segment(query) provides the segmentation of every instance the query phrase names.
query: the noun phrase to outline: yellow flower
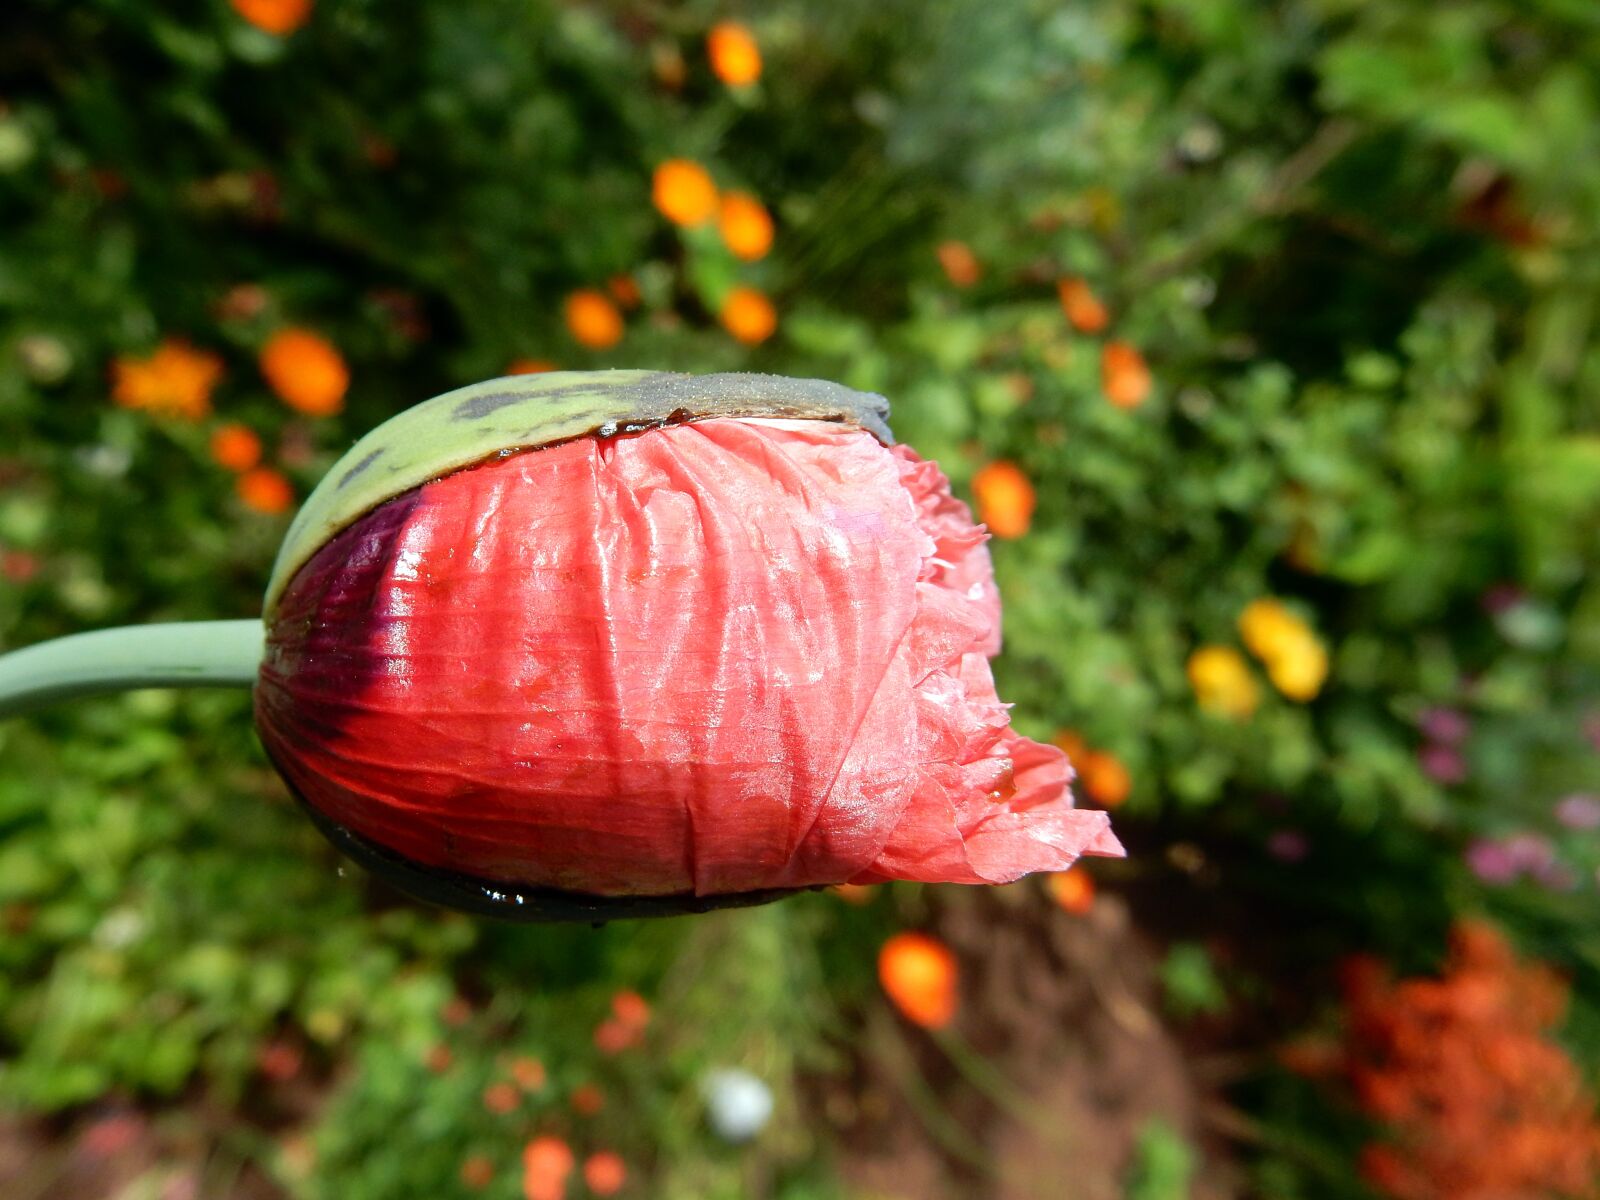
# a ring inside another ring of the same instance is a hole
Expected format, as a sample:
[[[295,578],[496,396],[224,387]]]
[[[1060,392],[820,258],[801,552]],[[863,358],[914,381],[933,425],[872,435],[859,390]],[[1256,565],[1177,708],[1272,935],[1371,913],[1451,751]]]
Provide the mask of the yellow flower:
[[[1328,656],[1323,646],[1308,632],[1305,637],[1295,640],[1267,663],[1267,672],[1275,687],[1289,699],[1304,703],[1310,701],[1319,693],[1328,673]]]
[[[112,393],[115,403],[123,407],[191,421],[199,420],[210,412],[212,391],[224,371],[222,360],[214,354],[196,349],[179,340],[169,338],[162,341],[152,354],[141,359],[120,355],[112,364]]]
[[[1249,604],[1240,616],[1238,624],[1244,643],[1266,666],[1269,677],[1280,692],[1290,699],[1303,702],[1313,699],[1319,692],[1328,672],[1328,655],[1308,624],[1273,597],[1264,597]]]
[[[1238,626],[1242,639],[1249,650],[1263,661],[1270,661],[1297,639],[1303,639],[1308,633],[1306,625],[1279,601],[1269,596],[1250,602],[1238,618]]]
[[[1189,658],[1186,670],[1200,707],[1209,712],[1234,719],[1244,719],[1254,712],[1259,702],[1259,688],[1243,656],[1231,647],[1212,645],[1199,648]]]

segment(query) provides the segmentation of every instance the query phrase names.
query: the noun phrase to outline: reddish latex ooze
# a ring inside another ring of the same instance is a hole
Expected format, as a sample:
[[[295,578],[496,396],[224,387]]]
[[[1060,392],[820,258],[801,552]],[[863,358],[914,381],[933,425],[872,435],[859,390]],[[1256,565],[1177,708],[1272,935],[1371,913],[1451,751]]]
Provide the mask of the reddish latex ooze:
[[[611,895],[713,894],[890,878],[991,884],[1068,866],[1081,854],[1120,854],[1104,814],[1072,808],[1065,756],[1012,731],[986,661],[999,648],[999,602],[982,533],[936,466],[859,430],[821,422],[723,419],[667,427],[633,437],[581,439],[466,469],[387,503],[333,539],[292,579],[275,615],[256,695],[258,724],[269,751],[306,800],[337,822],[418,863],[487,879]]]

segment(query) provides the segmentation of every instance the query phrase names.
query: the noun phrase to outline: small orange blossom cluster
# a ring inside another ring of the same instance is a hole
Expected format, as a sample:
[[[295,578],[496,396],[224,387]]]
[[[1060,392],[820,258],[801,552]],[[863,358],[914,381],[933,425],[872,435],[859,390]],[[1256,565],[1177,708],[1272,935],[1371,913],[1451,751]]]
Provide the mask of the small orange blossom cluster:
[[[1153,378],[1145,358],[1136,346],[1127,340],[1111,339],[1102,344],[1100,355],[1101,389],[1108,401],[1116,407],[1130,409],[1142,405],[1153,391]],[[1058,299],[1068,323],[1081,334],[1098,335],[1108,331],[1112,321],[1110,309],[1083,278],[1072,276],[1057,280]],[[953,286],[965,289],[973,286],[982,278],[982,265],[970,246],[963,241],[951,239],[939,243],[935,249],[936,257],[946,277]]]
[[[166,338],[147,356],[121,355],[111,362],[112,399],[118,406],[188,422],[200,421],[212,411],[212,393],[224,373],[222,358],[212,352],[200,350],[176,338]],[[226,422],[213,430],[208,440],[209,455],[220,466],[236,474],[235,489],[241,501],[252,510],[273,516],[287,511],[295,501],[292,485],[280,471],[261,464],[263,452],[260,436],[240,422]]]
[[[1152,375],[1142,353],[1130,341],[1114,339],[1102,344],[1100,358],[1102,392],[1115,407],[1131,409],[1143,404],[1152,391]],[[1079,277],[1066,277],[1057,282],[1058,297],[1064,314],[1072,327],[1084,334],[1097,335],[1105,332],[1111,325],[1111,311],[1085,280]]]
[[[674,224],[689,228],[700,226],[717,217],[719,233],[728,249],[741,259],[756,262],[770,251],[774,233],[773,221],[765,206],[751,193],[737,190],[721,193],[705,166],[688,159],[675,158],[664,161],[655,168],[652,180],[652,200],[658,211]]]
[[[121,407],[188,421],[198,421],[211,412],[211,395],[223,372],[223,361],[216,354],[195,348],[180,339],[166,338],[147,356],[122,355],[113,360],[111,368],[113,401]]]
[[[733,256],[749,263],[767,256],[774,241],[774,221],[761,199],[746,190],[721,191],[708,168],[691,158],[673,157],[657,162],[651,177],[651,201],[658,212],[674,225],[693,231],[714,221],[721,241]],[[638,307],[642,296],[632,277],[622,276],[611,281],[610,295],[597,288],[582,288],[568,295],[563,306],[567,330],[578,343],[593,350],[606,350],[620,343],[626,329],[622,311]],[[751,29],[735,21],[723,21],[713,26],[706,35],[706,55],[715,76],[735,92],[748,89],[760,79],[763,66],[760,47]],[[729,287],[714,306],[718,320],[731,336],[749,346],[761,345],[778,330],[778,312],[771,299],[760,289],[746,284]],[[657,80],[674,91],[685,82],[686,69],[681,53],[668,43],[658,43],[651,52]]]
[[[1571,1058],[1547,1033],[1562,1020],[1566,988],[1547,967],[1522,965],[1496,929],[1465,921],[1453,930],[1451,954],[1441,977],[1393,980],[1376,960],[1354,959],[1342,971],[1347,1026],[1338,1065],[1366,1112],[1386,1124],[1390,1138],[1366,1147],[1361,1164],[1370,1184],[1399,1200],[1503,1200],[1510,1197],[1590,1197],[1600,1173],[1600,1128],[1594,1101]]]
[[[576,1165],[576,1158],[567,1142],[555,1135],[545,1134],[534,1137],[523,1148],[522,1194],[526,1200],[563,1200],[566,1194],[567,1182]],[[582,1181],[590,1194],[602,1197],[614,1196],[626,1184],[627,1172],[623,1159],[613,1151],[600,1150],[586,1158],[582,1167]],[[465,1161],[461,1169],[462,1182],[475,1189],[485,1188],[494,1180],[493,1164],[485,1156],[475,1155]]]

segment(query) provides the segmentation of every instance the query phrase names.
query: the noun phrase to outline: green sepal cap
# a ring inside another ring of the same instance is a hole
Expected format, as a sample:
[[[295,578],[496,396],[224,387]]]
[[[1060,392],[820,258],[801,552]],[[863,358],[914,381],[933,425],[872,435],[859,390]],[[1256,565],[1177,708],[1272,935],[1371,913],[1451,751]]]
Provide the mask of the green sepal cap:
[[[291,524],[274,565],[264,601],[264,619],[270,621],[283,590],[301,566],[333,536],[385,502],[423,484],[509,451],[528,450],[589,435],[618,436],[666,425],[720,417],[774,417],[826,420],[856,425],[891,445],[886,399],[829,382],[745,373],[700,375],[634,370],[559,372],[494,379],[446,393],[402,411],[360,439],[334,466],[309,496]]]

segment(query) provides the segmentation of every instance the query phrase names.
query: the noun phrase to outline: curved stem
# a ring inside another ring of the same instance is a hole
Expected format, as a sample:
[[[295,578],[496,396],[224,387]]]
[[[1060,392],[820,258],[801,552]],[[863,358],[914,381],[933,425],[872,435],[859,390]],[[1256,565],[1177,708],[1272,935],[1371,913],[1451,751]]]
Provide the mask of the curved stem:
[[[0,655],[0,719],[73,697],[140,688],[167,687],[249,687],[254,683],[263,653],[264,632],[262,622],[253,619],[130,626],[72,635]]]

